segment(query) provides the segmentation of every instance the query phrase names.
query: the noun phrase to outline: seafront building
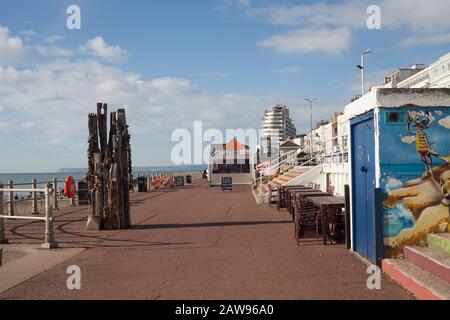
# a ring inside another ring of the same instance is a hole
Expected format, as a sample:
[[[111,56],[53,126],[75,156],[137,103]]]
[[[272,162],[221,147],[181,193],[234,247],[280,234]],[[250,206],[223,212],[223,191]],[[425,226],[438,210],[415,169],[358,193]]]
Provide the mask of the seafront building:
[[[416,64],[408,68],[399,68],[387,75],[385,78],[384,88],[397,88],[399,83],[421,72],[427,68],[424,64]]]
[[[214,144],[210,145],[209,153],[208,172],[209,186],[217,186],[222,184],[222,178],[229,177],[232,179],[232,184],[237,185],[251,185],[254,181],[254,156],[249,146],[242,144],[235,138],[224,144]]]
[[[290,115],[289,109],[284,105],[278,104],[265,111],[261,125],[262,136],[261,137],[261,144],[263,153],[267,155],[269,149],[276,149],[284,142],[290,137],[296,136],[296,129],[293,121]]]
[[[422,68],[419,72],[415,72],[411,76],[404,78],[400,78],[399,81],[393,82],[395,88],[450,88],[450,53],[443,56],[426,68]],[[389,82],[384,85],[389,87]]]
[[[386,88],[450,88],[450,52],[440,58],[429,66],[422,64],[415,64],[408,68],[399,68],[384,77],[384,84],[380,86],[373,86],[371,90],[379,87]],[[320,153],[325,155],[322,160],[329,163],[333,157],[339,156],[348,157],[348,139],[347,120],[343,112],[338,112],[333,115],[330,122],[323,120],[317,123],[312,133],[309,130],[304,137],[303,151],[309,155],[311,152],[311,142],[313,140],[312,153],[316,155]],[[358,99],[353,99],[353,102]]]
[[[367,94],[354,100],[344,108],[343,112],[334,114],[330,122],[319,124],[303,138],[305,151],[314,153],[316,161],[307,171],[299,175],[290,173],[299,171],[298,166],[291,169],[282,170],[273,180],[274,184],[271,188],[314,184],[325,192],[331,185],[335,196],[345,196],[345,186],[349,185],[350,215],[351,249],[364,258],[374,263],[381,264],[382,259],[399,256],[406,245],[416,245],[427,240],[427,234],[448,220],[448,204],[445,199],[450,198],[450,193],[447,181],[450,174],[449,165],[448,144],[450,109],[450,52],[428,67],[416,65],[409,69],[399,69],[386,76],[384,85],[372,87]],[[428,137],[433,140],[433,148],[439,149],[440,158],[433,159],[433,169],[437,175],[434,182],[430,179],[422,178],[423,182],[417,186],[417,192],[433,191],[436,201],[431,201],[425,205],[403,201],[404,194],[407,194],[410,181],[418,177],[426,177],[427,167],[417,150],[414,133],[425,129]],[[408,122],[427,118],[428,126]],[[386,268],[395,268],[395,262]],[[424,90],[411,91],[402,89],[420,89]]]
[[[313,147],[320,160],[298,175],[302,166],[297,164],[291,168],[282,169],[269,183],[269,192],[278,188],[313,184],[326,193],[332,187],[333,196],[346,196],[345,186],[348,185],[349,209],[349,236],[351,249],[365,259],[379,265],[383,262],[387,270],[399,267],[404,261],[382,259],[399,258],[403,250],[409,246],[417,246],[431,238],[434,232],[449,219],[448,202],[450,195],[449,181],[450,173],[450,155],[448,155],[448,140],[450,132],[450,88],[428,88],[412,91],[395,88],[374,87],[367,94],[345,106],[344,112],[335,114],[330,122],[314,129],[312,133],[316,140]],[[436,179],[431,179],[427,173],[430,169],[423,161],[415,143],[420,130],[426,130],[426,136],[433,140],[433,146],[441,156],[433,160],[433,171]],[[421,198],[407,197],[410,192],[427,195],[425,201],[421,203]],[[423,126],[425,117],[427,126]],[[413,184],[415,191],[410,191]],[[309,140],[305,137],[305,145]]]

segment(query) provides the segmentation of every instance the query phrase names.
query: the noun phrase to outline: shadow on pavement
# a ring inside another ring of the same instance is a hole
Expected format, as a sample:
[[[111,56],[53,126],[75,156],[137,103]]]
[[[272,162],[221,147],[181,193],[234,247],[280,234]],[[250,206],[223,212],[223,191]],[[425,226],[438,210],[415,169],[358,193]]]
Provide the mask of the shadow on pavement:
[[[183,228],[192,228],[215,227],[220,227],[243,226],[261,225],[278,224],[291,224],[291,221],[240,221],[236,222],[221,222],[201,223],[179,224],[163,224],[141,225],[135,225],[130,228],[133,229],[138,230],[157,229]]]

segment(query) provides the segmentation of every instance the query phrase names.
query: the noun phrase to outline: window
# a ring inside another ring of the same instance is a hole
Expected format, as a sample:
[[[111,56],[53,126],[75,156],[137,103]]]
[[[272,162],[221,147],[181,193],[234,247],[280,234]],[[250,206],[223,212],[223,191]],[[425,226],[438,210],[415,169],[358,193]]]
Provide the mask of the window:
[[[387,112],[386,115],[386,123],[389,124],[404,124],[405,122],[405,116],[404,112],[401,112],[396,111],[392,112]]]
[[[222,164],[214,165],[213,168],[213,174],[219,174],[238,173],[250,173],[250,160],[248,159],[245,160],[245,163],[238,163],[238,159],[235,159],[233,164]]]

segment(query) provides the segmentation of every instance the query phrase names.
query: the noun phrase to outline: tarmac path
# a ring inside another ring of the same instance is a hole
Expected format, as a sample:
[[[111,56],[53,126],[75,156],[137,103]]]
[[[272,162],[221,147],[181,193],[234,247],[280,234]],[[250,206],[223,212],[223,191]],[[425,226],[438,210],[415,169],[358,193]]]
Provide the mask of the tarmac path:
[[[411,295],[383,275],[381,290],[369,290],[366,285],[368,275],[364,264],[341,245],[323,246],[319,240],[297,245],[293,236],[293,225],[286,211],[277,212],[275,208],[256,205],[248,186],[235,187],[232,192],[223,192],[218,188],[210,188],[198,181],[192,185],[173,191],[162,191],[132,195],[132,229],[96,232],[84,231],[88,210],[87,206],[56,211],[56,238],[61,247],[86,248],[86,250],[1,294],[0,299],[229,299],[412,299]],[[7,221],[6,226],[10,243],[41,243],[43,235],[43,226],[41,222]],[[81,290],[68,290],[66,284],[67,277],[66,270],[69,265],[78,265],[81,270]]]

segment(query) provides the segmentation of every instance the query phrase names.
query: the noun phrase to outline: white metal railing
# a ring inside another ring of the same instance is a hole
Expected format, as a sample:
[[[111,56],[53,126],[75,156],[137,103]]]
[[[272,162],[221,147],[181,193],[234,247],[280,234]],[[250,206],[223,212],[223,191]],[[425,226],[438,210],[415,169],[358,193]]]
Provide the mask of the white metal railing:
[[[324,160],[321,162],[330,164],[331,163],[347,163],[348,161],[348,151],[343,151],[345,152],[336,152],[324,155]]]
[[[44,242],[42,245],[43,248],[51,249],[59,247],[54,238],[53,221],[53,208],[51,204],[51,198],[55,191],[53,187],[48,183],[44,189],[38,189],[34,188],[30,189],[21,189],[3,188],[3,184],[0,183],[0,208],[3,208],[3,193],[8,192],[11,196],[11,193],[18,192],[43,192],[45,199],[45,217],[14,216],[16,215],[3,215],[3,211],[0,217],[0,243],[7,243],[8,241],[5,235],[5,220],[30,220],[45,221],[45,235]]]
[[[39,215],[39,213],[44,211],[45,207],[45,197],[39,195],[38,185],[45,185],[50,182],[55,190],[51,199],[51,204],[56,211],[57,209],[75,206],[77,202],[76,198],[80,199],[80,193],[90,191],[87,189],[76,189],[75,197],[69,198],[65,197],[62,191],[58,193],[58,184],[64,184],[64,181],[58,181],[55,177],[52,181],[40,182],[33,178],[30,183],[25,182],[15,183],[11,180],[7,183],[8,191],[4,191],[7,194],[6,201],[3,202],[4,207],[0,207],[0,214],[5,214],[6,212],[8,216],[23,215]],[[17,194],[13,196],[17,189],[23,186],[27,189],[31,186],[29,195],[25,197],[22,195],[20,199]],[[85,181],[83,180],[75,180],[75,182]]]
[[[331,148],[336,147],[340,150],[345,152],[347,150],[347,146],[345,146],[346,141],[348,144],[348,136],[349,135],[346,134],[342,135],[334,136],[328,139],[315,139],[315,141],[312,147],[312,148],[314,152],[318,152],[322,151],[327,152],[328,147],[331,140]],[[309,146],[304,149],[309,151],[309,154],[311,151],[311,146]],[[305,141],[309,142],[310,141],[310,137],[305,137]],[[316,148],[320,150],[315,150]]]
[[[273,166],[272,167],[272,162],[270,163],[268,172],[269,172],[270,175],[270,172],[276,171],[280,168],[285,164],[297,164],[292,161],[292,160],[296,160],[294,161],[297,162],[297,156],[301,151],[293,150],[283,155],[276,159],[277,163]]]
[[[317,161],[320,163],[334,163],[336,162],[341,163],[348,162],[348,151],[345,142],[348,141],[348,134],[334,136],[333,137],[325,140],[321,139],[315,143],[320,148],[311,159],[298,165],[298,154],[302,153],[311,153],[311,149],[315,146],[309,146],[299,150],[294,150],[282,155],[275,159],[269,162],[268,166],[254,173],[259,172],[260,187],[262,187],[262,182],[264,171],[267,171],[269,175],[276,171],[276,172],[285,164],[292,164],[298,166],[305,166]],[[327,153],[327,148],[329,141],[332,141],[332,148],[336,147],[343,151]]]

